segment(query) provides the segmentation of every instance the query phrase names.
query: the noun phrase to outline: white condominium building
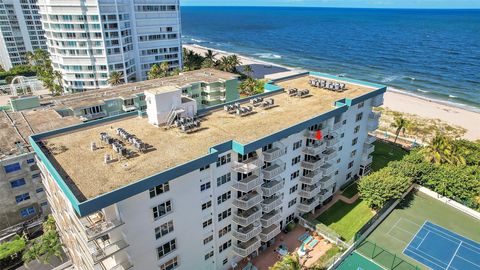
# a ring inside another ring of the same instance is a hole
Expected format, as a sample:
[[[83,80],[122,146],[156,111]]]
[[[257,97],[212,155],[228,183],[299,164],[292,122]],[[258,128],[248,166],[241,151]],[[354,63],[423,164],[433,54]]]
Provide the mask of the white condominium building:
[[[42,49],[46,50],[46,46],[44,34],[38,10],[37,0],[0,0],[0,65],[7,70],[17,65],[27,64],[28,62],[25,56],[27,51],[33,51],[37,49]]]
[[[322,206],[340,187],[359,175],[369,173],[374,138],[368,134],[377,128],[379,115],[371,108],[382,105],[385,86],[312,72],[305,72],[291,76],[278,78],[267,84],[268,93],[200,110],[193,99],[181,96],[181,89],[172,86],[150,89],[145,92],[147,107],[146,115],[130,113],[32,136],[30,142],[37,155],[37,163],[41,171],[48,199],[61,236],[76,269],[169,269],[228,269],[244,258],[258,255],[265,248],[281,241],[277,236],[285,226],[299,216]],[[308,82],[315,79],[324,80],[334,91],[312,86]]]
[[[181,57],[181,30],[179,0],[39,0],[39,6],[48,46],[54,68],[62,72],[65,90],[74,92],[107,87],[109,74],[114,71],[120,71],[124,76],[125,82],[141,81],[147,79],[147,73],[151,66],[163,62],[168,62],[171,70],[182,66]]]

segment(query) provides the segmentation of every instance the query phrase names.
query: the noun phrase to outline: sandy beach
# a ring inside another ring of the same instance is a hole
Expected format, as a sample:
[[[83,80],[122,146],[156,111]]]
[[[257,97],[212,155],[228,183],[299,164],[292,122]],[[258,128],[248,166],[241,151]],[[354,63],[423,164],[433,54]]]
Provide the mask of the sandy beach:
[[[470,140],[480,140],[480,113],[470,111],[430,100],[409,95],[389,90],[384,97],[384,106],[392,110],[405,113],[415,114],[421,117],[435,119],[439,119],[449,124],[461,127],[467,130],[463,137]],[[297,69],[247,57],[237,54],[241,60],[242,65],[251,65],[255,73],[257,78],[261,77],[266,74],[269,74]],[[202,55],[206,52],[208,48],[196,45],[184,45],[184,47]],[[211,49],[217,53],[217,58],[224,56],[231,55],[232,53]]]

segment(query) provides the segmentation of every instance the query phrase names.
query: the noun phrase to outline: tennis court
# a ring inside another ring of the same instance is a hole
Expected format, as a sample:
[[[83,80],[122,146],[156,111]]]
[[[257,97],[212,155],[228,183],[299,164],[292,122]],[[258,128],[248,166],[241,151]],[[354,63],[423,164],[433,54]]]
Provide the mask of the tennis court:
[[[360,254],[356,252],[354,252],[348,256],[344,261],[336,270],[384,270],[384,269],[371,260],[368,259]]]
[[[417,232],[403,252],[406,255],[414,259],[435,270],[480,270],[480,244],[428,221],[427,220]]]

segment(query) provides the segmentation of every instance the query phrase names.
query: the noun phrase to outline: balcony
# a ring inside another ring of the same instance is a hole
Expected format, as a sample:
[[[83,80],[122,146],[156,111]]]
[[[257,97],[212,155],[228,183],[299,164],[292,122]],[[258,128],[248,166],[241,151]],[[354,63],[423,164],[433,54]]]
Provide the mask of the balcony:
[[[384,98],[383,95],[377,95],[379,96],[375,96],[372,100],[372,107],[377,107],[382,106],[384,102]]]
[[[103,260],[113,255],[129,246],[124,240],[120,240],[116,242],[111,244],[101,245],[103,244],[93,243],[90,246],[90,247],[92,251],[92,257],[95,263],[101,262]]]
[[[368,120],[367,127],[368,131],[372,132],[376,130],[379,126],[379,123],[380,113],[370,112]]]
[[[263,200],[263,201],[261,204],[261,205],[263,212],[270,212],[274,210],[281,205],[282,201],[281,197],[277,195],[275,195]]]
[[[319,202],[322,203],[330,197],[331,197],[333,193],[332,194],[332,189],[323,189],[319,197]]]
[[[331,187],[334,183],[335,185],[335,179],[331,176],[327,176],[323,178],[320,181],[320,187],[324,189]]]
[[[234,161],[233,164],[232,169],[236,172],[247,174],[256,170],[260,168],[263,164],[263,160],[257,157],[253,157],[244,161],[238,162],[240,161]]]
[[[315,208],[318,204],[318,198],[316,197],[311,199],[305,200],[301,200],[297,207],[300,212],[306,213],[311,211],[315,209]]]
[[[368,135],[366,141],[367,144],[373,144],[376,140],[378,138],[374,137],[376,136]]]
[[[281,219],[280,211],[279,210],[276,210],[272,211],[263,215],[260,220],[262,227],[268,227],[272,225],[273,224],[278,223]]]
[[[127,259],[126,261],[122,262],[119,264],[109,269],[110,270],[125,270],[129,269],[133,267],[133,264]]]
[[[301,163],[301,167],[308,170],[313,171],[321,167],[322,164],[324,164],[324,160],[321,158],[317,158],[319,159],[314,159],[307,161],[302,161]]]
[[[242,242],[235,244],[233,244],[233,251],[239,256],[243,258],[246,257],[252,253],[260,248],[261,244],[260,239],[256,237],[255,237],[250,240],[246,242]]]
[[[213,93],[224,92],[226,91],[225,87],[209,87],[202,89],[203,92],[208,93]]]
[[[340,140],[338,136],[328,135],[327,139],[326,140],[327,147],[334,147],[338,144]]]
[[[321,170],[319,169],[316,170],[311,172],[304,176],[301,176],[300,178],[300,183],[311,184],[309,185],[317,183],[321,178],[323,174]]]
[[[303,187],[298,193],[299,196],[310,199],[311,198],[315,197],[321,191],[321,187],[318,185],[310,185]]]
[[[260,240],[263,242],[267,242],[269,241],[279,234],[281,230],[279,225],[273,224],[275,225],[272,225],[263,229],[260,234]]]
[[[304,136],[311,139],[317,139],[317,131],[319,130],[307,130],[304,132]],[[327,134],[328,134],[329,130],[329,128],[327,127],[323,127],[325,128],[320,129],[322,135]]]
[[[323,154],[323,159],[324,157],[325,162],[332,162],[335,157],[336,159],[337,155],[337,151],[335,149],[331,148],[327,148],[322,154]]]
[[[362,157],[362,165],[366,166],[372,163],[373,159],[373,157],[374,156],[370,155],[363,154]]]
[[[279,162],[271,165],[263,169],[263,175],[264,179],[270,180],[274,178],[279,175],[285,171],[285,167],[283,162]]]
[[[239,198],[235,198],[233,201],[233,205],[238,208],[243,210],[247,210],[258,204],[262,202],[262,197],[258,192],[254,191],[249,193],[245,194]]]
[[[342,121],[340,121],[338,122],[333,125],[333,129],[331,130],[338,132],[341,130],[343,126]]]
[[[365,143],[363,147],[363,154],[369,155],[373,153],[375,149],[375,146],[374,145]]]
[[[85,227],[85,232],[89,241],[103,235],[119,227],[125,223],[117,219],[111,220],[105,220],[102,216],[102,214],[96,213],[98,214],[93,214],[84,218],[80,219],[82,223]]]
[[[264,161],[269,162],[271,162],[278,158],[279,158],[284,155],[285,155],[285,147],[280,145],[276,146],[271,149],[267,150],[263,152]]]
[[[79,116],[80,120],[85,121],[97,119],[102,118],[107,116],[107,115],[104,111],[96,113],[91,114],[87,114]]]
[[[245,227],[240,228],[232,231],[232,236],[238,240],[241,241],[246,242],[248,241],[259,234],[262,230],[262,228],[259,223],[255,224],[251,224]]]
[[[232,188],[239,191],[247,193],[261,185],[263,181],[258,175],[253,174],[243,179],[238,181],[232,185]]]
[[[122,105],[122,109],[124,112],[128,112],[136,110],[138,108],[134,105]]]
[[[306,154],[314,156],[321,154],[326,148],[326,143],[323,141],[317,141],[317,143],[311,146],[304,147],[302,150],[303,153]]]
[[[273,195],[282,189],[284,185],[283,181],[278,178],[275,178],[278,180],[273,180],[269,182],[262,184],[261,188],[264,196],[268,197]]]
[[[325,163],[321,168],[323,175],[326,176],[331,175],[334,171],[335,167],[329,163]]]
[[[232,220],[237,224],[245,227],[253,223],[254,222],[259,220],[262,215],[262,212],[260,207],[254,207],[250,209],[249,210],[240,212],[240,211],[237,212],[233,215]]]

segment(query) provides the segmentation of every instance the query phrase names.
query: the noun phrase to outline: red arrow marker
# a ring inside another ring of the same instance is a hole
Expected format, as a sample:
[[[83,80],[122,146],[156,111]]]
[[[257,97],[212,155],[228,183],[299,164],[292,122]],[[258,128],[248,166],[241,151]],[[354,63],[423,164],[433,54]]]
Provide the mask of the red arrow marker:
[[[322,135],[321,130],[317,130],[316,137],[316,139],[320,141],[321,139],[322,141]]]

